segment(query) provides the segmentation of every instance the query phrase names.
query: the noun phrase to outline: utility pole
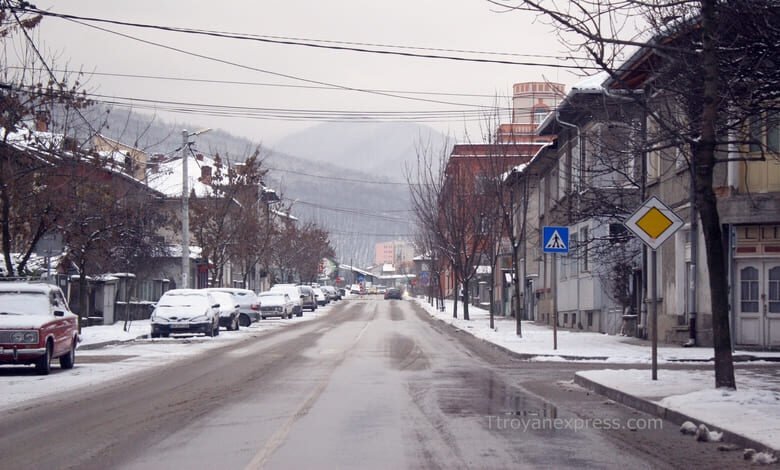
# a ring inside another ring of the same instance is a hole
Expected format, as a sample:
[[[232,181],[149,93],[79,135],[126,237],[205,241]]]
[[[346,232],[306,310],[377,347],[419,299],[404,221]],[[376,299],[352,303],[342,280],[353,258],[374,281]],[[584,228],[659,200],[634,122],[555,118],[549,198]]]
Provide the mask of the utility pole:
[[[205,128],[190,134],[186,129],[182,131],[182,195],[182,270],[181,280],[182,282],[181,288],[189,288],[189,272],[190,268],[189,259],[190,234],[189,223],[189,204],[188,169],[189,137],[196,136],[210,131],[212,128]]]
[[[187,130],[182,130],[182,199],[182,245],[181,249],[182,253],[182,265],[181,284],[180,288],[189,288],[189,208],[188,200],[189,196],[188,183],[188,142],[189,134]]]

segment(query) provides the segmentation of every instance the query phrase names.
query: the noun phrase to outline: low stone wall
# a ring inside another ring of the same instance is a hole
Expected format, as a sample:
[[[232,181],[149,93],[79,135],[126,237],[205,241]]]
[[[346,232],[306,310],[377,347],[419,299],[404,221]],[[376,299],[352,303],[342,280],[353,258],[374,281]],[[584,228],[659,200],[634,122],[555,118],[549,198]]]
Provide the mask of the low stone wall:
[[[154,308],[154,304],[149,302],[131,302],[127,303],[123,302],[115,302],[114,313],[116,322],[128,320],[132,321],[149,319]]]

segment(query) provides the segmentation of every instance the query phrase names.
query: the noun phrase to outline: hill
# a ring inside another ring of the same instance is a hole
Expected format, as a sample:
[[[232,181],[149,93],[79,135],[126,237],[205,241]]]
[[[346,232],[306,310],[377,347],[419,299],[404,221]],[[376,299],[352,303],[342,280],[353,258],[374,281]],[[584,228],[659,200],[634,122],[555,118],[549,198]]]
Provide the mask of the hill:
[[[365,125],[336,125],[326,124],[289,136],[273,149],[260,148],[264,166],[269,169],[265,184],[277,190],[285,204],[292,207],[291,213],[304,222],[311,221],[328,230],[339,261],[365,267],[373,263],[375,244],[380,241],[407,238],[414,230],[409,221],[409,192],[402,175],[402,161],[414,161],[415,132],[422,132],[426,129],[411,125],[393,126],[372,126],[368,135],[361,135]],[[111,114],[103,134],[151,153],[170,153],[181,147],[181,128],[197,130],[197,125],[172,124],[141,114],[119,111]],[[209,154],[218,153],[234,161],[242,161],[259,146],[245,138],[216,129],[195,138],[195,148]]]

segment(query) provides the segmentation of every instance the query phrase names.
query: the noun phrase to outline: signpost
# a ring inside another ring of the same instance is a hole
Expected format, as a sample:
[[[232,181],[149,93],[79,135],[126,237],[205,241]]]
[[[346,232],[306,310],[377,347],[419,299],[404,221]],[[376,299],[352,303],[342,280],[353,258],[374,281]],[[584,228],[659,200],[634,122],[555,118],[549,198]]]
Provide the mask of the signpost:
[[[544,226],[542,233],[542,249],[543,253],[552,253],[553,257],[552,265],[553,295],[553,330],[554,350],[557,350],[557,324],[558,320],[557,299],[557,254],[562,253],[567,254],[569,251],[569,231],[568,227],[556,226]]]
[[[651,310],[652,372],[652,380],[657,380],[657,345],[658,341],[657,324],[657,259],[656,250],[671,236],[684,225],[684,221],[659,199],[654,196],[644,202],[624,223],[625,227],[638,236],[651,250],[650,270],[651,274]]]

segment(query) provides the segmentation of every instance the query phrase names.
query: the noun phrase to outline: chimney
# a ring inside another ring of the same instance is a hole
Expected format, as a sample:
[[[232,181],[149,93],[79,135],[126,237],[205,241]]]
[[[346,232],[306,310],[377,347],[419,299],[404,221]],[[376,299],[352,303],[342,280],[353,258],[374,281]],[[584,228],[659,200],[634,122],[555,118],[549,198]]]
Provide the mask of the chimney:
[[[44,112],[36,113],[35,120],[35,130],[38,132],[48,132],[48,114]]]
[[[210,185],[212,180],[212,170],[211,166],[205,165],[201,167],[201,174],[200,181],[205,184]]]

